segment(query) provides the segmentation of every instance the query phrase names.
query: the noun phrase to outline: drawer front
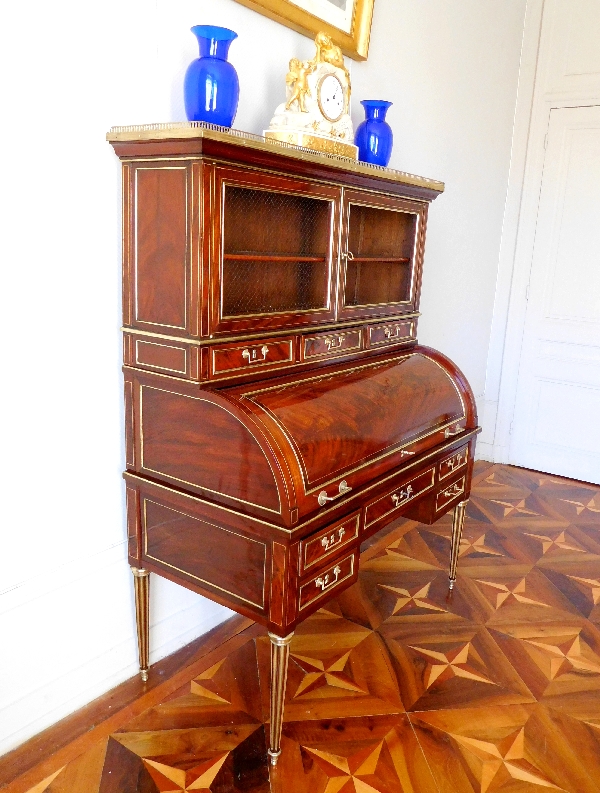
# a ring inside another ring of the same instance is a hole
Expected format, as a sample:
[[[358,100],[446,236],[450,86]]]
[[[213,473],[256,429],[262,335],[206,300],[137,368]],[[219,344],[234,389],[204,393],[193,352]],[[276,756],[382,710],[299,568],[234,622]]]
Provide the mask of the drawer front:
[[[401,484],[385,495],[367,505],[365,515],[365,529],[384,517],[391,516],[405,505],[432,488],[435,480],[435,466],[410,480]]]
[[[413,340],[415,339],[415,323],[411,321],[402,321],[383,324],[369,325],[367,331],[368,343],[369,347],[388,346]]]
[[[361,351],[361,329],[355,329],[333,333],[323,333],[302,337],[302,359],[307,360],[323,358],[335,358],[353,352]]]
[[[299,613],[317,601],[324,598],[339,589],[344,582],[357,577],[358,569],[358,548],[357,550],[311,576],[305,583],[300,586],[298,593],[298,609]]]
[[[436,512],[440,511],[456,498],[464,495],[465,491],[465,475],[462,478],[452,483],[447,485],[437,494],[436,501]]]
[[[299,565],[299,572],[301,576],[310,568],[343,548],[357,539],[359,534],[359,522],[360,514],[356,513],[337,525],[331,526],[300,542]]]
[[[211,360],[210,374],[211,378],[226,376],[237,376],[248,371],[284,367],[294,363],[294,337],[256,341],[242,345],[230,345],[211,348],[210,362]]]
[[[439,465],[439,479],[441,481],[450,476],[456,471],[466,465],[468,461],[468,455],[469,447],[467,446],[455,452],[449,457],[441,461]]]

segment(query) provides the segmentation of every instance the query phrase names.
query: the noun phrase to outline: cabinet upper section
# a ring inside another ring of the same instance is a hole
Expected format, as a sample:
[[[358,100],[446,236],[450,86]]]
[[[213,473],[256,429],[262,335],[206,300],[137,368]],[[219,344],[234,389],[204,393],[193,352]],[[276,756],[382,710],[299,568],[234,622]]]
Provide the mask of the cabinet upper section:
[[[282,146],[196,128],[197,137],[144,140],[123,140],[134,133],[114,133],[111,140],[124,165],[124,324],[134,330],[192,339],[209,339],[321,325],[351,324],[362,320],[414,314],[418,309],[428,203],[444,188],[439,183]]]

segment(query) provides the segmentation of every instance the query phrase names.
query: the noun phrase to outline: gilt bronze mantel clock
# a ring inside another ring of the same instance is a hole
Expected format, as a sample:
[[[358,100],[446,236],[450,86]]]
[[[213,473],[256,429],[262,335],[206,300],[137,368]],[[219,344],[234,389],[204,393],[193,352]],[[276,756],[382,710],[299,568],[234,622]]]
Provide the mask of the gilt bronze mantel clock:
[[[269,128],[265,133],[266,138],[296,145],[314,150],[357,159],[358,150],[354,143],[353,125],[350,116],[351,81],[341,50],[327,34],[321,32],[315,37],[316,53],[312,60],[303,62],[296,58],[291,59],[286,79],[287,101],[278,106]]]

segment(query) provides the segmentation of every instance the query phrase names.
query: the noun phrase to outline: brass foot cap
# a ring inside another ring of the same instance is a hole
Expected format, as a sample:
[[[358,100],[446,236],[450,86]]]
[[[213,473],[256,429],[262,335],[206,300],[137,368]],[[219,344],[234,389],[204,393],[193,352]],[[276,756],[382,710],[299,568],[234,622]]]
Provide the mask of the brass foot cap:
[[[455,581],[457,579],[449,579],[449,588],[451,591],[454,587]]]
[[[270,749],[269,748],[268,753],[270,760],[270,762],[272,766],[276,766],[278,762],[279,757],[281,754],[281,749],[275,752]]]
[[[141,669],[140,672],[141,678],[143,682],[147,682],[148,680],[148,670],[146,669]]]

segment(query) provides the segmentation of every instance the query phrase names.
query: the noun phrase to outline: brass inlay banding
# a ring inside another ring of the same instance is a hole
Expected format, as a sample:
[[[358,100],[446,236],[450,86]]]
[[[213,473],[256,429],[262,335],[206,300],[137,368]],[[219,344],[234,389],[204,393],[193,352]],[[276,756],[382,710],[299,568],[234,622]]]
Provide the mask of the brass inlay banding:
[[[287,335],[291,333],[301,333],[334,330],[344,331],[347,327],[378,323],[382,325],[417,318],[421,316],[420,312],[413,312],[388,318],[375,317],[371,318],[365,317],[354,320],[344,320],[338,323],[329,323],[319,324],[315,327],[312,323],[307,325],[297,326],[271,331],[264,330],[259,332],[245,334],[241,335],[217,334],[208,338],[198,339],[181,336],[175,336],[143,330],[127,326],[122,326],[121,331],[129,334],[146,336],[175,341],[197,346],[207,346],[220,343],[235,342],[253,339],[268,338]]]

